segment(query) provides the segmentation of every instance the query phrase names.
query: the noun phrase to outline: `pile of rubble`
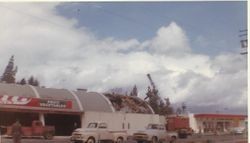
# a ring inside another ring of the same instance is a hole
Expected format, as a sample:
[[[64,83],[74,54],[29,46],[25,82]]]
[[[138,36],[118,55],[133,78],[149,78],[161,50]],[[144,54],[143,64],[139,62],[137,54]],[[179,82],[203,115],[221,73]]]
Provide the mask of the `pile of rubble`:
[[[105,96],[109,99],[116,111],[120,112],[129,113],[143,113],[148,114],[152,113],[152,112],[149,105],[144,101],[141,99],[137,97],[132,96],[128,96],[116,94],[104,93]]]

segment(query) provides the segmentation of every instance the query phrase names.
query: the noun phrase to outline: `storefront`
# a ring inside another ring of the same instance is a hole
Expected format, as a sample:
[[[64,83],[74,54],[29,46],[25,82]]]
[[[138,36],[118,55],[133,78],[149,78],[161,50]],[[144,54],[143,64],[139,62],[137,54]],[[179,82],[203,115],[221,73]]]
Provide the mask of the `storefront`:
[[[204,133],[208,133],[223,132],[227,133],[230,132],[231,129],[235,127],[245,127],[245,121],[247,118],[247,116],[245,115],[241,115],[223,114],[197,114],[193,116],[197,119],[196,120],[199,132]]]
[[[40,120],[45,125],[51,125],[55,127],[56,135],[70,135],[75,128],[81,127],[81,123],[84,112],[87,111],[115,112],[111,104],[107,98],[103,95],[95,92],[86,92],[85,90],[71,91],[64,89],[43,88],[26,85],[6,84],[0,83],[0,126],[10,126],[17,120],[19,120],[23,126],[31,126],[32,121],[36,120]]]

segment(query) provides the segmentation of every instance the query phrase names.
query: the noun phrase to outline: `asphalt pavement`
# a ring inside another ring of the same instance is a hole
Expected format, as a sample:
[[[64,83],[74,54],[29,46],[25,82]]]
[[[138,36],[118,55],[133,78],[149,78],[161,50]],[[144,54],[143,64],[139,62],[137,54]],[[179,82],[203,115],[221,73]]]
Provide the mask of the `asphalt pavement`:
[[[240,135],[224,135],[218,136],[212,135],[214,136],[209,135],[211,136],[191,136],[186,139],[177,139],[175,143],[247,143],[248,141],[246,136]],[[42,138],[26,138],[22,139],[21,143],[70,143],[69,136],[55,136],[53,140],[46,140]],[[13,143],[11,138],[2,138],[1,140],[0,138],[0,143]]]

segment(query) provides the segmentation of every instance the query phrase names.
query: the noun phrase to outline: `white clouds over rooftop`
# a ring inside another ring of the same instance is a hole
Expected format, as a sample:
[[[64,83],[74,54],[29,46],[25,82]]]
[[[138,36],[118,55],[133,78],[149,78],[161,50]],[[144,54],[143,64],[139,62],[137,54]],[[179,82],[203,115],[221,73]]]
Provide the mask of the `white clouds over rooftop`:
[[[167,55],[174,55],[189,52],[190,50],[188,40],[184,32],[174,21],[167,26],[162,27],[159,29],[155,38],[153,38],[151,48],[158,53],[161,53]]]
[[[39,4],[21,3],[17,4],[11,3],[2,3],[0,6],[0,13],[6,14],[1,18],[0,27],[0,56],[2,60],[0,62],[0,71],[3,71],[10,56],[14,53],[19,70],[16,77],[19,79],[33,75],[39,79],[42,85],[49,87],[74,89],[77,88],[86,88],[97,91],[103,92],[116,87],[131,88],[135,83],[139,88],[142,97],[145,92],[149,83],[146,76],[147,73],[151,73],[162,97],[169,97],[172,102],[177,103],[186,102],[188,106],[212,106],[219,105],[224,107],[231,106],[231,102],[235,102],[233,107],[243,109],[246,107],[246,93],[247,81],[246,62],[243,56],[232,54],[223,54],[212,58],[207,55],[197,54],[192,52],[188,37],[185,32],[177,23],[173,22],[162,27],[157,31],[155,37],[146,41],[140,42],[136,38],[127,40],[118,40],[114,37],[109,37],[102,39],[98,38],[85,27],[76,28],[77,19],[68,19],[56,13],[56,3]]]

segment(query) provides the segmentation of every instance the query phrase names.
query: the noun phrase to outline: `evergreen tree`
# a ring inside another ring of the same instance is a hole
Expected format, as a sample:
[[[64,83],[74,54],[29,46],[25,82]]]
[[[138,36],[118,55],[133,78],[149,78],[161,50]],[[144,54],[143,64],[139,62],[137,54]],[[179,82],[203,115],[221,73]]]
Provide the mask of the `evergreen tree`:
[[[185,104],[186,103],[182,103],[182,112],[183,114],[186,113],[186,108],[187,108]]]
[[[165,115],[174,113],[173,112],[173,108],[172,108],[170,103],[169,98],[166,98],[165,100],[165,104],[164,101],[159,97],[158,92],[158,90],[154,90],[154,88],[152,91],[150,87],[148,87],[148,90],[146,94],[148,96],[145,99],[149,98],[148,102],[149,104],[152,108],[156,114]]]
[[[130,96],[138,96],[138,91],[136,86],[135,84],[130,94]]]
[[[35,86],[39,86],[39,81],[32,76],[28,79],[28,84]]]
[[[1,79],[1,81],[8,83],[15,83],[15,77],[17,70],[17,65],[14,69],[14,56],[12,55],[9,61],[7,66],[6,67]]]
[[[152,89],[152,91],[149,85],[148,90],[146,94],[148,96],[144,99],[149,98],[148,102],[149,104],[157,115],[158,114],[160,113],[160,106],[159,108],[160,104],[160,97],[158,95],[158,90]]]
[[[33,85],[34,85],[34,77],[32,75],[28,80],[28,84]]]
[[[39,86],[39,82],[36,78],[33,83],[33,86]]]
[[[26,80],[24,79],[26,78],[22,78],[20,82],[18,83],[22,85],[23,85],[27,84]]]
[[[169,105],[171,105],[169,99],[170,98],[165,98],[165,103],[161,100],[159,108],[160,108],[160,113],[158,114],[165,115],[172,114],[173,112],[173,108]]]

